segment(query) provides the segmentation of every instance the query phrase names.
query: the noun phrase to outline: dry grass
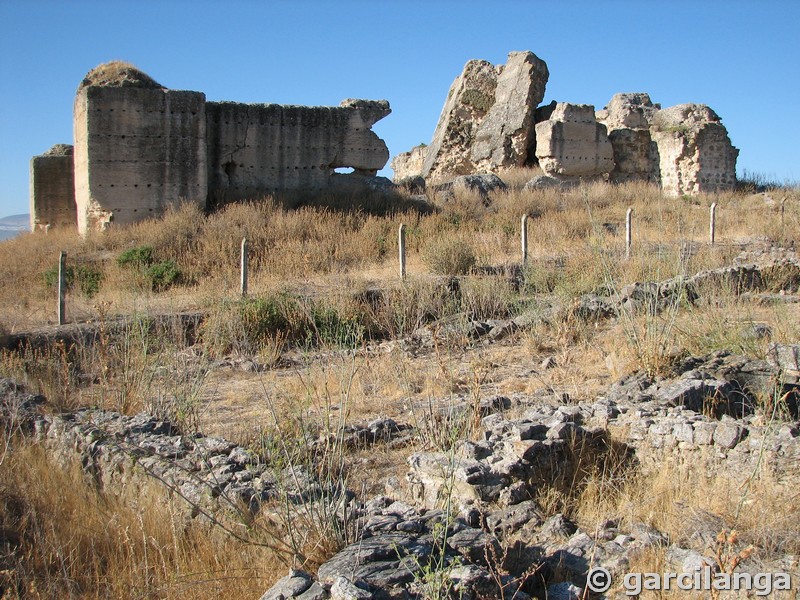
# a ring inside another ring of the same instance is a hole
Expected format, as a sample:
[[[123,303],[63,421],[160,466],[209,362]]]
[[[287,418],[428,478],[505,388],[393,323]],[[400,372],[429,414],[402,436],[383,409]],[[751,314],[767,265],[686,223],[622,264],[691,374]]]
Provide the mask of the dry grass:
[[[76,288],[68,297],[68,317],[113,322],[116,315],[141,315],[130,328],[87,347],[54,347],[3,354],[0,371],[45,393],[57,411],[88,404],[130,412],[145,408],[255,447],[312,431],[335,431],[339,424],[385,415],[409,423],[409,407],[444,398],[474,398],[544,389],[567,392],[574,401],[591,399],[614,378],[679,352],[704,353],[721,348],[763,357],[768,341],[798,342],[800,309],[797,305],[760,306],[727,290],[710,291],[694,306],[676,305],[657,317],[638,314],[598,324],[573,317],[567,309],[577,296],[637,281],[655,281],[729,264],[744,245],[759,240],[787,241],[800,235],[798,192],[790,191],[785,215],[759,197],[736,194],[669,199],[647,185],[586,185],[566,192],[520,189],[536,172],[507,173],[510,191],[495,194],[489,207],[469,195],[431,212],[418,210],[404,200],[389,208],[366,198],[353,199],[361,208],[344,210],[342,198],[313,202],[300,198],[231,205],[209,216],[186,204],[161,219],[81,238],[68,232],[21,236],[0,244],[0,331],[19,332],[53,322],[54,294],[43,278],[63,248],[72,264],[89,265],[103,274],[100,292],[91,299]],[[163,527],[172,520],[171,508],[155,496],[143,496],[144,513],[78,484],[75,475],[52,468],[38,449],[21,445],[0,464],[3,534],[14,552],[0,568],[23,596],[257,597],[284,571],[274,553],[231,540],[197,527]],[[765,477],[753,481],[744,502],[735,482],[675,464],[648,476],[629,469],[615,453],[599,459],[595,448],[578,469],[540,500],[553,509],[565,510],[589,529],[608,516],[648,523],[677,538],[688,533],[676,508],[679,503],[721,514],[754,542],[770,548],[769,536],[785,530],[799,540],[796,492]],[[550,304],[563,309],[517,337],[488,347],[457,335],[418,355],[374,344],[406,336],[433,320],[506,318],[527,310],[544,312]],[[400,477],[407,450],[393,452],[359,450],[346,456],[352,485],[369,493],[379,492],[392,477]],[[156,293],[141,273],[117,264],[122,251],[150,246],[157,261],[174,261],[183,275],[178,285]],[[455,242],[476,262],[457,288],[431,272],[430,254]],[[207,316],[194,346],[176,330],[136,328],[155,313],[202,310]],[[238,299],[238,251],[242,237],[248,238],[251,258],[250,299]],[[529,263],[521,280],[509,276],[519,261],[519,224],[522,213],[529,214]],[[406,223],[409,280],[396,279],[397,227]],[[269,369],[245,374],[233,367],[208,369],[213,360],[251,357]],[[624,260],[624,217],[628,206],[634,209],[634,246],[631,260]],[[708,208],[717,202],[717,246],[708,247]],[[331,549],[308,537],[314,565]],[[770,327],[770,337],[753,336],[753,323]],[[643,555],[641,565],[658,565],[663,555]],[[545,357],[555,357],[554,369],[539,366]]]
[[[20,447],[0,465],[0,586],[4,598],[89,598],[112,597],[141,598],[213,598],[226,597],[257,598],[285,569],[272,552],[256,545],[245,545],[211,531],[205,525],[181,523],[159,489],[142,489],[135,505],[98,493],[84,482],[80,469],[66,471],[46,458],[42,449],[32,444]]]
[[[428,215],[399,200],[392,206],[371,206],[368,197],[352,200],[364,209],[349,210],[321,205],[307,205],[291,210],[275,200],[231,205],[208,217],[189,204],[170,212],[162,219],[94,235],[85,241],[70,232],[51,232],[48,236],[27,234],[0,244],[0,323],[12,332],[53,321],[54,292],[44,285],[43,273],[56,264],[59,250],[66,250],[71,264],[88,264],[104,274],[99,294],[91,300],[77,291],[69,296],[68,313],[72,319],[95,317],[97,303],[106,303],[112,312],[129,312],[132,306],[161,310],[208,307],[237,291],[239,246],[242,238],[248,237],[251,261],[250,292],[255,296],[278,288],[316,293],[341,288],[342,278],[383,286],[396,278],[397,228],[402,221],[406,224],[409,272],[412,277],[427,273],[422,259],[427,249],[443,240],[460,239],[475,255],[478,267],[514,264],[519,262],[519,218],[529,213],[529,250],[535,281],[564,288],[567,294],[588,289],[611,277],[622,284],[656,274],[667,276],[679,269],[695,270],[724,264],[738,252],[737,244],[760,238],[791,239],[800,226],[800,209],[791,191],[782,228],[779,209],[749,195],[702,196],[693,200],[663,198],[656,188],[634,184],[615,186],[593,184],[562,193],[554,190],[526,191],[516,189],[496,194],[489,208],[469,196],[460,197],[437,212]],[[183,284],[158,295],[145,288],[132,271],[118,266],[115,259],[126,249],[151,246],[157,260],[174,260],[183,274]],[[634,259],[624,262],[624,216],[629,205],[634,209]],[[707,249],[708,208],[712,201],[718,202],[718,246]],[[696,243],[699,251],[684,259],[680,249]],[[597,257],[606,256],[604,267]]]

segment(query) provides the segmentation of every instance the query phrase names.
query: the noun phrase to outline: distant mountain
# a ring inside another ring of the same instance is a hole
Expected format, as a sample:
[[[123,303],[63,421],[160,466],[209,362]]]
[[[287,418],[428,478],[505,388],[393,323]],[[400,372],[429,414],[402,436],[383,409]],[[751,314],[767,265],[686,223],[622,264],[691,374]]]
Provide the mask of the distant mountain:
[[[0,218],[0,240],[8,239],[23,231],[29,231],[30,227],[30,218],[29,214],[18,214]]]

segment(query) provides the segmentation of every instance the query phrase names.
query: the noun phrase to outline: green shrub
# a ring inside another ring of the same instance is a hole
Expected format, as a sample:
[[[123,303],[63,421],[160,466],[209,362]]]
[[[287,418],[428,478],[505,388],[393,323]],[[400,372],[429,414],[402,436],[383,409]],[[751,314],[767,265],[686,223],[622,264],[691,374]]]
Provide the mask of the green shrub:
[[[67,266],[65,270],[65,281],[67,290],[72,290],[77,285],[79,290],[88,298],[92,298],[99,292],[103,278],[103,273],[95,268],[85,265],[78,265],[77,267]],[[57,287],[58,281],[58,265],[42,273],[45,284],[48,289],[53,289]]]
[[[296,299],[288,294],[280,294],[275,296],[269,296],[262,298],[253,298],[243,299],[239,305],[239,314],[242,324],[242,328],[251,342],[260,345],[268,338],[281,332],[288,337],[292,336],[293,325],[298,319],[298,308]]]
[[[424,254],[425,263],[433,273],[450,276],[459,275],[466,275],[476,265],[476,256],[473,249],[467,242],[457,239],[439,239],[434,241],[426,247]]]
[[[166,290],[174,284],[180,279],[181,273],[174,260],[166,260],[153,264],[145,270],[145,274],[150,284],[152,290],[157,292]]]
[[[180,280],[182,273],[173,259],[156,261],[153,248],[149,246],[137,246],[121,253],[117,258],[117,263],[120,267],[138,270],[144,277],[145,283],[152,291],[160,292],[169,288]]]
[[[120,254],[117,259],[117,264],[121,267],[129,267],[142,269],[146,267],[150,267],[154,263],[153,248],[149,246],[138,246],[127,250]]]

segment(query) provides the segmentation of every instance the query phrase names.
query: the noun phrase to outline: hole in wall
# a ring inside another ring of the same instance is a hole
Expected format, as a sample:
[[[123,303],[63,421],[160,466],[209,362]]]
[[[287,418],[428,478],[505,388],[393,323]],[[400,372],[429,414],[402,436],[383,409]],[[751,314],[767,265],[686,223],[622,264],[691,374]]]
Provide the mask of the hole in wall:
[[[339,174],[351,174],[355,172],[355,169],[351,167],[340,167],[333,169],[333,172]]]
[[[224,171],[228,180],[228,185],[232,184],[236,174],[237,164],[233,161],[228,161],[222,165]]]

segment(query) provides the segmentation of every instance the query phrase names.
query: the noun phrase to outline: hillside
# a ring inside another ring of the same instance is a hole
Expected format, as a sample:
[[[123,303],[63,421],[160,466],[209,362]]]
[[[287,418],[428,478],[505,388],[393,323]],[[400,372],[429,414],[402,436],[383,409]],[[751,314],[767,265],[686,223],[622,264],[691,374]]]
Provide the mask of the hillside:
[[[525,190],[531,171],[503,173],[508,188],[482,192],[456,188],[423,196],[294,198],[230,205],[209,216],[186,204],[162,218],[81,238],[71,231],[24,236],[0,245],[0,321],[4,348],[0,363],[0,402],[7,449],[0,456],[2,590],[35,590],[44,595],[240,598],[281,597],[526,598],[578,597],[593,566],[604,567],[616,578],[607,598],[624,596],[623,573],[688,572],[705,561],[717,572],[772,573],[772,597],[789,598],[780,573],[797,589],[800,519],[796,499],[800,453],[800,260],[795,249],[800,230],[800,196],[794,188],[755,194],[739,191],[673,199],[640,182]],[[54,268],[62,249],[72,270],[66,301],[67,325],[55,325]],[[240,295],[239,255],[243,237],[249,242],[248,296]],[[406,279],[398,277],[399,225],[405,225]],[[521,216],[527,215],[527,262],[521,261]],[[711,205],[716,219],[714,243],[708,238]],[[626,214],[632,214],[631,246],[626,245]]]
[[[18,214],[0,218],[0,240],[8,239],[23,231],[29,231],[30,227],[30,216],[27,214]]]

